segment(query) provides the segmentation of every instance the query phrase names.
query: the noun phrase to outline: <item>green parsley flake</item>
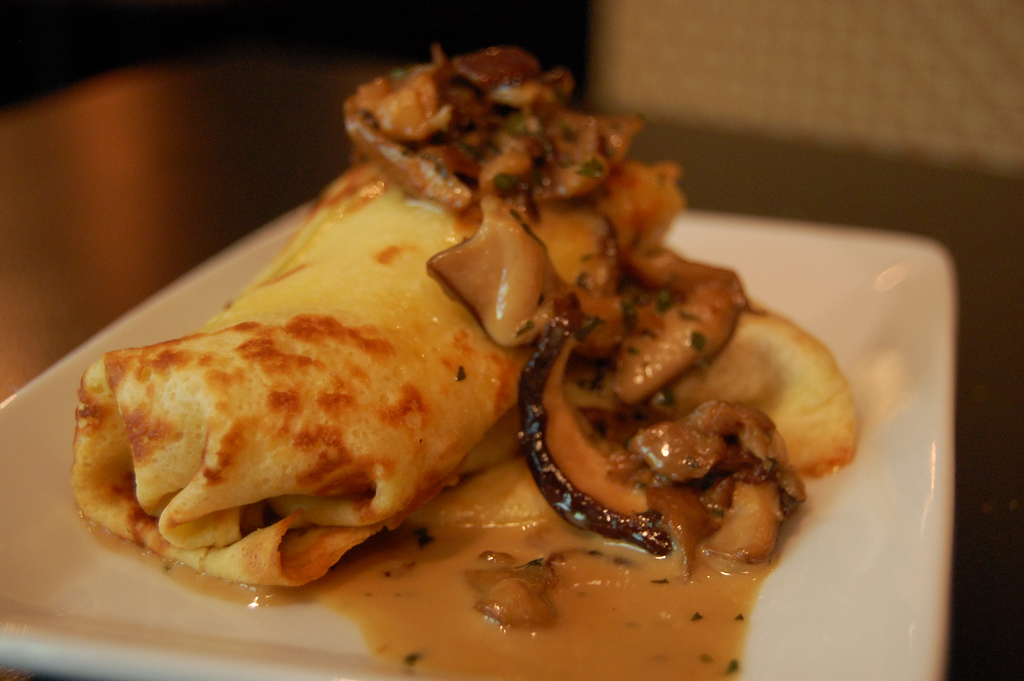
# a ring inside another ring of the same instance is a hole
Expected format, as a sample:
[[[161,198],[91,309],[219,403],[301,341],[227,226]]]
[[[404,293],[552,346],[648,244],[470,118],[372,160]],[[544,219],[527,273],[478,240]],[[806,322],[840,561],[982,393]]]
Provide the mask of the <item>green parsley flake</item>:
[[[702,619],[703,619],[703,614],[702,616],[699,612],[695,612],[693,616],[691,617],[691,621],[698,621]]]
[[[543,245],[543,241],[538,238],[531,228],[529,224],[523,216],[516,209],[510,209],[509,212],[510,216],[518,222],[522,228],[526,231],[529,236],[542,245]]]
[[[577,171],[580,175],[591,178],[599,178],[603,176],[605,171],[605,165],[600,159],[592,158],[581,165]]]
[[[691,333],[690,340],[690,345],[699,352],[703,350],[707,343],[707,337],[699,332],[695,331]]]
[[[623,298],[620,304],[623,315],[623,322],[627,331],[632,331],[636,324],[638,315],[635,303],[632,299]]]
[[[662,289],[658,293],[655,300],[656,309],[659,313],[663,313],[671,307],[673,301],[671,292],[666,289]]]
[[[479,162],[484,160],[484,156],[479,149],[469,144],[462,140],[458,140],[456,143],[457,147],[468,157],[473,160]]]
[[[416,529],[414,532],[419,547],[422,548],[431,543],[435,539],[424,526]]]
[[[529,135],[528,121],[525,115],[521,113],[515,113],[507,118],[504,127],[506,132],[511,135],[519,137]]]
[[[513,190],[519,185],[519,178],[513,174],[507,173],[499,173],[494,176],[493,181],[495,187],[500,191],[505,192]]]
[[[736,673],[739,669],[739,663],[737,659],[732,659],[729,664],[725,672],[727,674],[731,674]]]
[[[466,379],[466,373],[464,367],[460,365],[457,370],[456,381],[460,382]]]
[[[591,316],[583,323],[581,327],[574,335],[574,336],[577,341],[581,341],[588,335],[598,326],[604,322],[600,317]]]

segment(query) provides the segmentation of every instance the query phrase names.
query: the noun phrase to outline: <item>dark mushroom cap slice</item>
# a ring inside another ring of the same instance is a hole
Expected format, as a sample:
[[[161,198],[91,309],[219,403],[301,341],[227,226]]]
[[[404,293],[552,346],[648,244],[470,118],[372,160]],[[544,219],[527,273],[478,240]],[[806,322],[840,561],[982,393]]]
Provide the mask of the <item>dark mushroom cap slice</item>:
[[[527,363],[520,377],[520,408],[522,423],[520,447],[540,492],[555,511],[571,524],[581,529],[596,532],[611,539],[624,541],[658,556],[668,555],[674,549],[671,535],[661,526],[659,514],[648,511],[630,513],[616,510],[579,488],[559,466],[549,447],[548,429],[550,400],[545,397],[561,387],[552,381],[556,363],[571,350],[577,333],[586,325],[586,317],[577,311],[570,311],[551,320],[545,328],[535,353]]]

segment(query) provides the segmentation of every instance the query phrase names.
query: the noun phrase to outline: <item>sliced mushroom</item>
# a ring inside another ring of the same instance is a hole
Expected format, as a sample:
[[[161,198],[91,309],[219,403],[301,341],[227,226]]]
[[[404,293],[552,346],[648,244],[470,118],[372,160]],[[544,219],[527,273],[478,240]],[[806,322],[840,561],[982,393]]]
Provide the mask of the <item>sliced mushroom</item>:
[[[697,363],[711,361],[731,338],[740,314],[748,306],[739,279],[731,271],[684,260],[665,248],[644,248],[626,253],[626,260],[634,277],[649,288],[659,292],[658,314],[653,323],[640,324],[623,342],[618,355],[614,390],[617,396],[626,404],[637,404],[648,399]]]
[[[497,554],[486,551],[480,558],[491,565],[487,567],[469,570],[464,574],[469,584],[477,593],[478,597],[474,605],[475,610],[502,627],[515,628],[538,628],[548,626],[557,619],[557,612],[547,593],[559,582],[554,570],[546,561],[537,560],[513,567],[509,562],[513,559],[507,554]]]
[[[629,442],[629,451],[642,458],[659,477],[646,490],[651,507],[661,513],[672,530],[678,544],[686,553],[686,564],[692,564],[698,545],[703,553],[716,559],[742,563],[761,562],[770,558],[776,543],[779,525],[805,497],[802,484],[788,463],[785,446],[772,421],[761,412],[743,406],[720,401],[709,401],[680,421],[658,423],[640,430]]]
[[[452,115],[452,105],[440,103],[437,88],[430,68],[421,68],[414,71],[392,87],[393,81],[380,79],[371,82],[362,94],[365,110],[371,113],[378,129],[390,139],[403,142],[423,142],[437,133],[447,129]]]
[[[762,476],[772,474],[787,464],[788,456],[784,442],[771,419],[762,412],[742,405],[719,400],[710,400],[702,404],[682,421],[683,427],[707,437],[717,438],[724,444],[729,444],[730,451],[722,464],[731,471],[754,467]]]
[[[557,68],[544,72],[534,56],[515,47],[496,47],[448,59],[438,46],[433,47],[431,63],[413,67],[392,78],[380,78],[359,88],[345,104],[345,126],[359,154],[383,168],[387,175],[410,194],[437,201],[458,212],[471,208],[480,195],[496,194],[516,203],[526,212],[532,212],[534,202],[582,197],[595,193],[622,162],[633,137],[642,125],[637,117],[596,116],[569,110],[566,105],[575,84],[568,70]]]
[[[449,154],[443,149],[422,148],[418,145],[450,129],[456,111],[452,103],[444,101],[437,82],[438,70],[445,70],[447,63],[441,51],[435,50],[433,63],[415,67],[396,79],[381,77],[359,87],[344,105],[345,124],[346,130],[357,151],[368,160],[375,162],[408,193],[437,201],[457,211],[465,210],[473,203],[473,191],[447,165]]]
[[[725,512],[720,528],[705,542],[703,549],[706,554],[716,558],[743,563],[753,563],[764,562],[770,558],[775,548],[780,523],[785,517],[780,502],[780,490],[773,482],[754,484],[737,482],[733,491],[731,504]]]
[[[504,346],[524,345],[534,341],[553,311],[554,301],[561,286],[548,257],[545,247],[499,198],[492,196],[481,198],[483,216],[481,224],[474,236],[460,244],[434,255],[427,263],[428,272],[454,297],[466,305],[493,340]]]
[[[671,485],[660,487],[649,487],[646,492],[651,508],[661,515],[665,526],[671,534],[676,551],[681,555],[678,564],[682,576],[687,577],[693,573],[701,554],[701,543],[717,529],[718,525],[714,514],[704,504],[698,492],[694,487],[681,485]]]
[[[485,92],[503,86],[520,83],[525,80],[538,78],[543,72],[540,63],[534,55],[516,46],[495,46],[467,54],[454,57],[451,61],[452,67],[456,73],[465,78],[476,87]]]
[[[358,89],[355,95],[345,103],[345,125],[349,136],[358,151],[367,159],[376,163],[408,193],[436,201],[458,212],[467,208],[473,203],[473,191],[445,165],[443,154],[414,150],[385,136],[367,104],[376,103],[372,98],[371,84]]]
[[[646,428],[629,440],[628,450],[640,455],[651,469],[673,482],[685,482],[705,477],[726,455],[727,445],[719,435],[695,429],[677,421],[665,421]]]
[[[546,327],[533,357],[529,360],[520,377],[520,410],[522,421],[520,446],[540,491],[547,501],[562,517],[575,526],[617,540],[629,542],[655,555],[662,556],[669,554],[673,547],[671,536],[661,525],[659,515],[648,510],[635,511],[636,507],[645,508],[635,489],[612,480],[608,475],[604,458],[581,431],[581,426],[562,392],[561,381],[568,356],[572,349],[574,337],[583,327],[585,320],[581,313],[570,313],[553,318]],[[590,488],[585,491],[574,481],[577,476],[585,478]],[[562,467],[572,468],[572,478]]]

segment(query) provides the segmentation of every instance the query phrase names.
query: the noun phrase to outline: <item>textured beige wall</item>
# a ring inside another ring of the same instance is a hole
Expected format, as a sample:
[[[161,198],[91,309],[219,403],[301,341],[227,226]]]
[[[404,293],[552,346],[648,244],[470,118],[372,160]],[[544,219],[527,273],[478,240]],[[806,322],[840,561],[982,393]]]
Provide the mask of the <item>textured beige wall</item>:
[[[1024,3],[1020,0],[596,0],[591,85],[596,105],[616,110],[641,111],[653,117],[674,119],[686,124],[813,141],[920,158],[933,163],[1011,174],[1024,173]]]

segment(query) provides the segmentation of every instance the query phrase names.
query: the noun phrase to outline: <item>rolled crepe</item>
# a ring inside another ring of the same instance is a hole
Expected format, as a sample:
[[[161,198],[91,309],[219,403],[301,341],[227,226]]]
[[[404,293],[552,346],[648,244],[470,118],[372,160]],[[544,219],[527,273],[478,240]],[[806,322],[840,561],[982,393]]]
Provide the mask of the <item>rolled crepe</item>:
[[[291,242],[233,303],[193,335],[146,347],[109,352],[86,371],[80,388],[72,482],[80,510],[91,521],[158,554],[214,576],[250,584],[299,585],[321,577],[345,552],[382,528],[395,526],[454,479],[468,452],[513,404],[524,351],[496,346],[463,306],[447,296],[424,267],[428,258],[471,234],[452,213],[438,205],[412,200],[363,166],[346,174],[328,189]]]

